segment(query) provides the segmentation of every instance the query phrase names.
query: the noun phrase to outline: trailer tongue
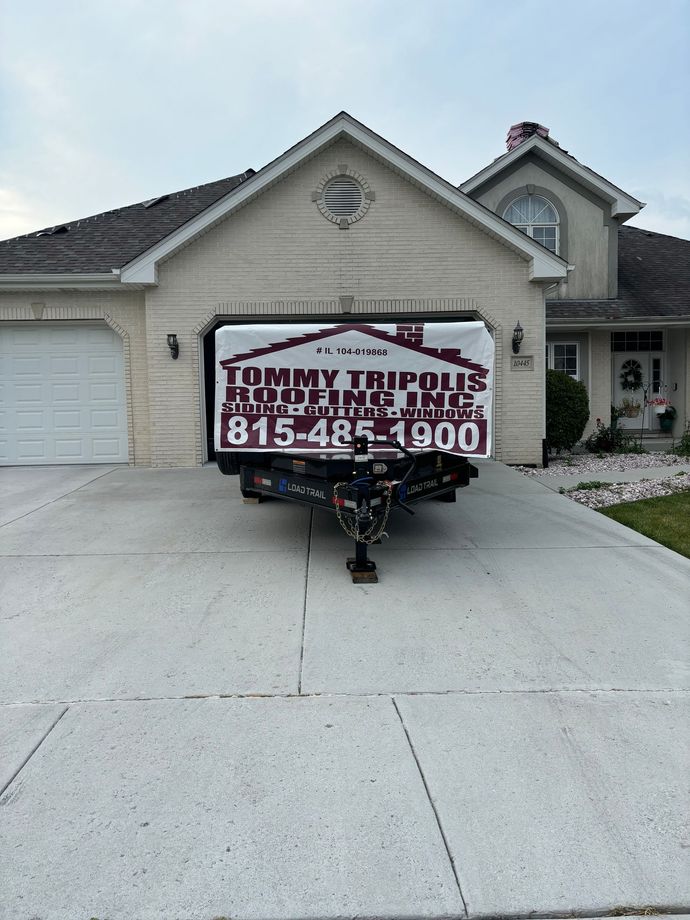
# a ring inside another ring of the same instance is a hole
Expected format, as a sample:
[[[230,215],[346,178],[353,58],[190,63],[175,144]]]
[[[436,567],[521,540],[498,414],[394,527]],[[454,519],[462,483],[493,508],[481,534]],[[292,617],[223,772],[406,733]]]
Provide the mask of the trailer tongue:
[[[215,446],[220,472],[238,475],[245,502],[273,496],[334,511],[343,530],[355,541],[355,555],[346,561],[354,583],[377,582],[376,565],[368,556],[368,547],[385,536],[390,511],[399,508],[413,515],[410,505],[432,497],[454,502],[457,490],[479,474],[468,458],[490,456],[493,362],[493,340],[481,322],[456,323],[288,325],[225,326],[216,332],[216,389]]]
[[[399,508],[410,514],[415,514],[409,506],[425,499],[436,498],[446,501],[455,501],[455,490],[468,485],[478,474],[477,468],[465,459],[435,451],[414,455],[397,442],[370,442],[363,436],[354,440],[351,458],[322,458],[275,455],[262,462],[240,466],[240,486],[245,502],[255,502],[268,495],[334,511],[343,530],[355,542],[355,555],[346,561],[354,583],[377,582],[376,563],[368,557],[368,547],[384,537],[391,510]],[[373,457],[368,448],[390,446],[395,450]]]

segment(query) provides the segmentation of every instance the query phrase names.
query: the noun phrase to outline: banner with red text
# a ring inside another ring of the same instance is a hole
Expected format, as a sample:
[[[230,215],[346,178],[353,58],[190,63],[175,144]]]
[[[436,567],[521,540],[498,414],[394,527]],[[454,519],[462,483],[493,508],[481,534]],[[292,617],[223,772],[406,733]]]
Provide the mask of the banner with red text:
[[[420,323],[389,324],[283,324],[221,327],[216,333],[216,382],[215,447],[217,451],[269,451],[331,454],[346,451],[355,435],[398,442],[411,450],[439,450],[464,456],[487,457],[491,452],[494,343],[483,322]]]

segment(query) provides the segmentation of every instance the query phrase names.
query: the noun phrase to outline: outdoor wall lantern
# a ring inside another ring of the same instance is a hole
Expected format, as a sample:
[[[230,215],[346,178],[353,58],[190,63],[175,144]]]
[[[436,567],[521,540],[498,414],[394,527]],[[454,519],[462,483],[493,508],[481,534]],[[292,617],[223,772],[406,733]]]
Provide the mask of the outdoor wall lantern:
[[[179,346],[177,336],[176,334],[167,334],[167,343],[170,350],[171,355],[172,359],[177,359],[179,355]]]
[[[514,354],[518,354],[520,350],[520,346],[524,336],[524,331],[519,321],[513,331],[512,344],[512,349]]]

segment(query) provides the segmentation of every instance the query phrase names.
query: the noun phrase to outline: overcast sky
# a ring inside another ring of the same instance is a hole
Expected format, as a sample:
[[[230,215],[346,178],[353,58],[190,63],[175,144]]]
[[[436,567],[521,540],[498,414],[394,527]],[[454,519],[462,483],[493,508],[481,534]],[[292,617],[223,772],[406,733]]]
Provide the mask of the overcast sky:
[[[690,0],[578,0],[569,4],[555,0],[338,0],[0,0],[0,239],[10,237],[262,166],[343,109],[450,181],[458,185],[504,151],[507,127],[521,120],[539,121],[550,129],[551,136],[578,159],[648,204],[633,224],[690,239]]]

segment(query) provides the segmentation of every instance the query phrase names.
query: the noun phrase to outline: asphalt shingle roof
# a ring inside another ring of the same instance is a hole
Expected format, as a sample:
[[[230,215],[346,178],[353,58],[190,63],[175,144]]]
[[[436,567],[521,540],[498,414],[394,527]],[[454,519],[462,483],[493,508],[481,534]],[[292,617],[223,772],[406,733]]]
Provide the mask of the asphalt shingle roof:
[[[105,273],[124,266],[232,191],[253,174],[253,169],[244,173],[173,193],[160,199],[149,207],[143,202],[67,223],[67,231],[43,236],[40,231],[0,242],[0,274],[43,273]],[[619,228],[619,298],[609,300],[549,300],[546,306],[546,320],[629,321],[645,317],[690,317],[690,241],[624,225]]]
[[[254,173],[252,169],[245,173],[169,194],[150,207],[142,202],[64,224],[68,231],[39,236],[39,231],[0,242],[0,273],[100,273],[124,266],[233,190]]]
[[[546,306],[546,320],[589,319],[603,321],[629,321],[650,317],[690,317],[690,241],[634,227],[621,226],[619,230],[618,280],[619,298],[608,300],[548,300]]]

